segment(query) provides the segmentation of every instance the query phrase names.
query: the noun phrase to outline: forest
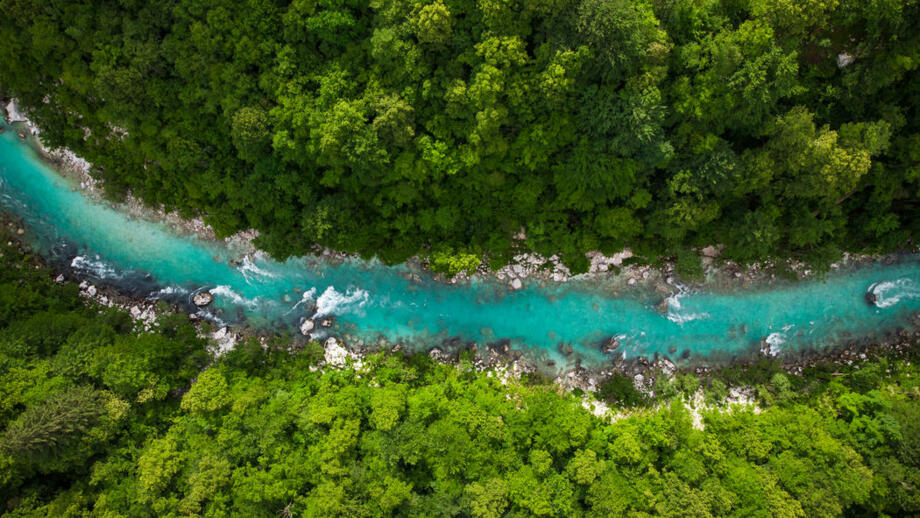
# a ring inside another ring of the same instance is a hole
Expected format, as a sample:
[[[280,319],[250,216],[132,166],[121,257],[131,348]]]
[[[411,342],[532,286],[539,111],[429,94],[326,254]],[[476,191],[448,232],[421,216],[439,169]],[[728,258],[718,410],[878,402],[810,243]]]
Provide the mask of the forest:
[[[0,0],[0,96],[18,97],[50,146],[67,146],[90,161],[114,199],[129,193],[186,216],[200,214],[223,236],[251,227],[262,232],[257,245],[279,257],[312,253],[317,245],[396,263],[418,254],[443,270],[473,269],[483,256],[495,268],[522,250],[560,256],[575,273],[587,268],[584,251],[615,252],[628,245],[641,258],[685,257],[696,247],[724,243],[726,257],[743,263],[792,257],[822,266],[848,251],[881,252],[913,244],[920,224],[920,74],[920,4],[915,0],[141,0]]]
[[[631,378],[613,377],[599,391],[615,417],[592,416],[580,391],[566,392],[537,374],[501,380],[496,371],[477,371],[466,357],[445,365],[425,355],[372,354],[341,369],[322,365],[323,349],[316,341],[296,350],[281,336],[264,347],[254,338],[216,359],[208,351],[208,342],[187,316],[162,308],[155,329],[145,332],[124,310],[102,307],[81,297],[77,285],[53,281],[54,274],[0,233],[0,492],[0,515],[12,517],[426,517],[640,517],[775,516],[779,517],[904,516],[920,514],[920,352],[916,346],[904,354],[852,364],[820,364],[794,376],[769,359],[748,368],[727,368],[706,376],[658,376],[652,398],[632,387]],[[753,404],[733,405],[730,393],[748,387]]]

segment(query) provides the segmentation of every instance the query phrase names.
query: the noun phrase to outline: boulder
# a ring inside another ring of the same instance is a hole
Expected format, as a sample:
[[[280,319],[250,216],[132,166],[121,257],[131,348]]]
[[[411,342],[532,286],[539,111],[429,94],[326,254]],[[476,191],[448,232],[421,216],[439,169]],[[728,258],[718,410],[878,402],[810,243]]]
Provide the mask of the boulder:
[[[873,292],[875,291],[868,290],[865,294],[865,299],[868,304],[873,306],[877,303],[878,297],[876,293]]]
[[[521,289],[523,285],[521,279],[517,278],[516,278],[512,280],[511,285],[512,289],[517,290]]]
[[[202,291],[193,295],[193,302],[196,306],[201,307],[207,306],[213,302],[214,296],[208,291]]]
[[[86,288],[86,292],[89,296],[93,297],[97,295],[98,291],[96,287],[91,285]]]
[[[323,318],[320,323],[321,326],[326,328],[331,327],[334,323],[334,318],[330,316],[330,317]]]
[[[310,335],[315,327],[315,322],[311,319],[307,319],[301,324],[300,329],[301,333],[305,336]]]
[[[603,353],[608,354],[614,352],[620,345],[618,337],[612,337],[602,345],[601,349]]]
[[[573,354],[574,350],[572,345],[568,343],[560,343],[559,346],[559,350],[563,355],[568,356],[572,354]]]
[[[658,303],[656,307],[659,312],[663,314],[667,314],[669,309],[669,302],[668,298],[664,299]]]
[[[710,245],[710,246],[705,247],[700,251],[704,257],[713,258],[720,256],[720,251],[715,247]]]

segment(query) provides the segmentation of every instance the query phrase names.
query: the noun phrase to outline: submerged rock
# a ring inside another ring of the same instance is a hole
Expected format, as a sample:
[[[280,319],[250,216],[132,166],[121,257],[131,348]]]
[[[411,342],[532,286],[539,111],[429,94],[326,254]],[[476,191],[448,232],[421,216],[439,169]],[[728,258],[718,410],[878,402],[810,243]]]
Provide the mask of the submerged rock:
[[[620,345],[618,337],[612,337],[602,345],[601,349],[603,353],[608,354],[614,352]]]
[[[870,290],[865,293],[865,299],[868,304],[874,306],[877,302],[878,298],[877,294]]]
[[[659,312],[663,314],[667,314],[669,309],[669,300],[670,299],[666,298],[659,302],[656,307]]]
[[[208,291],[201,291],[203,292],[196,293],[193,297],[193,302],[196,306],[201,307],[207,306],[213,302],[214,296]]]
[[[305,336],[310,335],[315,327],[315,322],[311,319],[307,319],[301,324],[300,329],[301,333]]]
[[[320,325],[327,328],[332,326],[334,323],[334,318],[332,317],[326,317],[321,320]]]

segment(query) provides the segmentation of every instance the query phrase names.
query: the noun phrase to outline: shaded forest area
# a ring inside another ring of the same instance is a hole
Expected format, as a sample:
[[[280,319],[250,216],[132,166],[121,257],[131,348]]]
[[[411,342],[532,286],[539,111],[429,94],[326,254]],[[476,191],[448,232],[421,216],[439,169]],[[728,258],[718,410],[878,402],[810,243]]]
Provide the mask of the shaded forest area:
[[[186,215],[202,213],[221,235],[252,227],[263,232],[257,244],[278,257],[311,253],[315,244],[395,262],[419,253],[447,270],[473,267],[484,253],[495,267],[507,262],[515,249],[560,255],[576,273],[587,267],[584,251],[614,252],[627,245],[646,258],[686,254],[691,247],[724,242],[727,257],[741,261],[794,257],[820,265],[838,257],[841,250],[882,251],[915,242],[920,188],[920,30],[920,4],[914,0],[293,0],[0,0],[0,93],[20,98],[50,144],[67,146],[94,163],[113,197],[128,192]],[[516,246],[511,237],[524,227],[527,239]]]
[[[254,338],[215,360],[187,316],[162,313],[149,333],[124,310],[100,307],[82,298],[75,284],[55,284],[53,274],[10,245],[0,233],[0,472],[0,515],[12,517],[340,517],[461,517],[760,516],[804,517],[863,516],[904,516],[920,513],[920,365],[916,347],[907,358],[878,359],[851,366],[823,365],[792,376],[767,359],[754,369],[731,369],[700,380],[688,374],[658,377],[652,401],[616,377],[603,385],[601,392],[619,419],[597,418],[585,408],[580,392],[565,392],[537,377],[503,380],[493,372],[479,372],[466,360],[454,365],[436,363],[427,356],[372,355],[345,369],[320,368],[324,350],[317,342],[295,351],[281,338],[264,347]],[[731,407],[732,395],[739,385],[752,387],[752,406]]]

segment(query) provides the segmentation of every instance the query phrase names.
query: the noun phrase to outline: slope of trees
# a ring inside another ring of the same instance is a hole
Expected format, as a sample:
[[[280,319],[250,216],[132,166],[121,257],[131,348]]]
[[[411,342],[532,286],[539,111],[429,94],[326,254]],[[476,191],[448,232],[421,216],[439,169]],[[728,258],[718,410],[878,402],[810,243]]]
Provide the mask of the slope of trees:
[[[14,248],[0,246],[0,514],[12,517],[171,516],[462,517],[755,516],[806,517],[908,515],[920,512],[920,357],[817,369],[800,376],[786,375],[771,362],[749,371],[727,371],[703,382],[689,375],[658,378],[655,401],[647,401],[616,377],[601,390],[617,412],[632,413],[617,420],[598,419],[582,406],[581,396],[529,379],[504,382],[461,361],[458,365],[436,364],[425,355],[407,358],[379,354],[365,358],[363,365],[328,371],[312,369],[323,356],[316,343],[289,352],[280,341],[265,349],[254,339],[215,361],[205,354],[205,345],[184,315],[162,315],[154,332],[137,331],[125,312],[85,304],[74,285],[58,285]],[[738,377],[755,387],[758,409],[721,407],[729,387]],[[707,406],[696,405],[697,417],[685,401],[703,387]]]
[[[920,4],[912,0],[869,2],[858,0],[373,0],[1,0],[0,5],[0,90],[21,99],[44,129],[49,144],[69,146],[92,161],[114,195],[127,191],[187,215],[200,211],[221,234],[252,227],[262,230],[260,246],[278,256],[309,253],[315,243],[392,262],[435,252],[444,268],[462,268],[486,251],[498,265],[509,258],[514,233],[527,229],[526,249],[559,254],[576,270],[585,266],[583,251],[614,251],[627,244],[646,257],[681,254],[693,246],[724,242],[730,258],[746,261],[791,255],[820,263],[836,257],[841,249],[884,250],[910,243],[918,231],[917,197],[920,192],[919,33]]]

